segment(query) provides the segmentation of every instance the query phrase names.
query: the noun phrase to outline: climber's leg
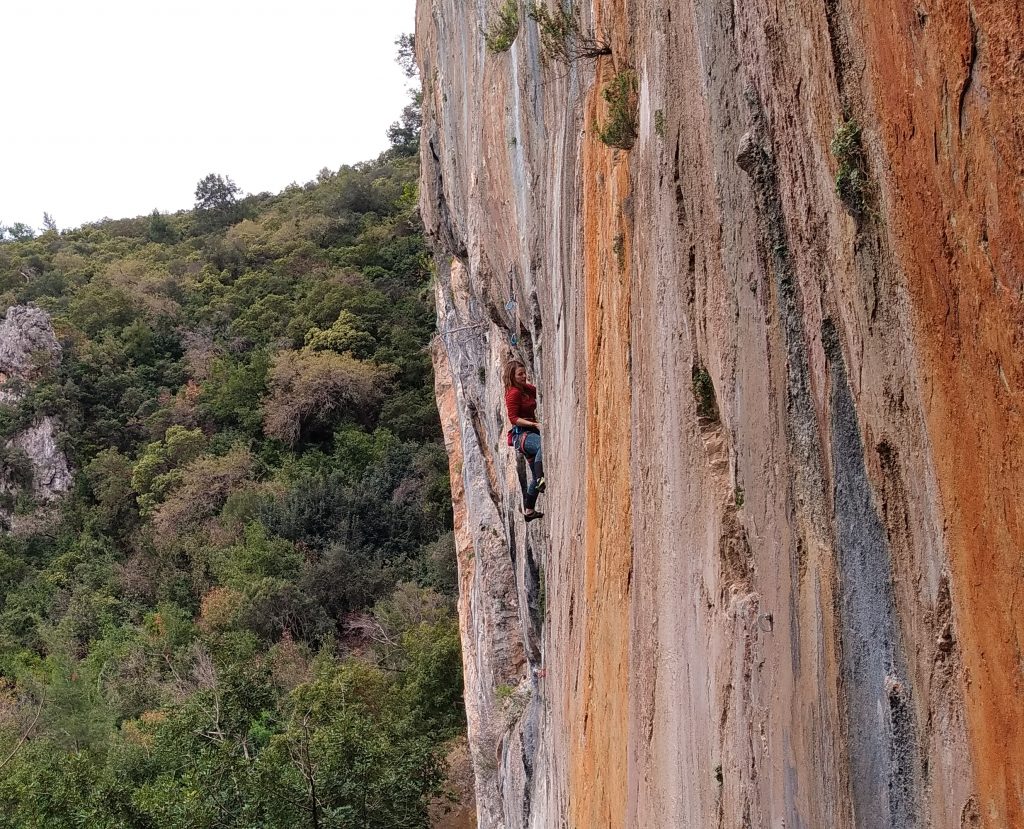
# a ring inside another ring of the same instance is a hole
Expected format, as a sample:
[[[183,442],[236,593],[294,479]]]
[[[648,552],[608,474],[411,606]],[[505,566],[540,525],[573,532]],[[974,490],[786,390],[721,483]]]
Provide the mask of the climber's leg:
[[[536,433],[529,433],[525,438],[523,449],[535,479],[538,480],[544,477],[542,458],[542,443],[541,436]]]
[[[545,486],[545,478],[542,459],[542,440],[539,434],[536,437],[536,453],[533,461],[532,468],[536,482],[536,488],[538,493],[543,493]]]
[[[531,478],[524,497],[524,511],[526,522],[542,517],[542,513],[535,510],[538,493],[543,490],[543,469],[541,459],[541,449],[540,436],[534,432],[526,435],[521,446],[522,452],[530,466]]]
[[[531,470],[531,480],[528,487],[525,499],[526,511],[532,510],[536,502],[538,493],[542,491],[543,471],[540,434],[531,433],[526,436],[523,446],[523,451]]]

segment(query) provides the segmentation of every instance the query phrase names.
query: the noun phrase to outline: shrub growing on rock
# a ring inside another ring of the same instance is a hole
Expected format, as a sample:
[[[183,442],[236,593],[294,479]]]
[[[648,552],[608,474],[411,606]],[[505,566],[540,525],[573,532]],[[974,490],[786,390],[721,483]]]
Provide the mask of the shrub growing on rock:
[[[559,2],[553,9],[542,3],[535,2],[528,9],[528,16],[538,24],[542,54],[545,59],[571,65],[580,60],[611,54],[610,46],[604,38],[599,38],[592,32],[585,32],[580,22],[578,8],[574,6],[565,7]]]
[[[605,87],[602,94],[608,105],[608,115],[605,123],[596,125],[598,136],[602,142],[609,146],[628,150],[632,148],[636,138],[638,127],[637,77],[632,70],[626,69],[617,73]]]
[[[838,164],[836,179],[836,191],[842,201],[854,216],[863,216],[866,212],[871,190],[866,168],[866,158],[862,143],[861,127],[855,119],[847,119],[837,130],[831,144],[831,151]]]
[[[484,34],[486,47],[492,52],[497,53],[508,51],[511,47],[519,33],[520,23],[518,0],[506,0],[495,10]]]

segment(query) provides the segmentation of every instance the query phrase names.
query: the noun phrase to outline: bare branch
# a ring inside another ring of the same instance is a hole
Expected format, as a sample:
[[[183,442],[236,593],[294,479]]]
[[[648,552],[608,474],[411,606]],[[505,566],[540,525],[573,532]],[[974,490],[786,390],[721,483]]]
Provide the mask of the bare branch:
[[[40,716],[45,700],[45,694],[41,696],[38,708],[32,722],[24,733],[15,747],[0,764],[0,770],[7,766],[24,744],[34,729]]]

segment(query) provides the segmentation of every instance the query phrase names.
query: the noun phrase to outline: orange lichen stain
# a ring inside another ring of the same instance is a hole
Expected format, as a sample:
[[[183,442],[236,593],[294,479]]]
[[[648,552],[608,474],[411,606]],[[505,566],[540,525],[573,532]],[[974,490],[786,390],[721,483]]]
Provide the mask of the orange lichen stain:
[[[968,5],[941,0],[928,11],[907,1],[893,6],[888,0],[867,0],[862,20],[884,151],[892,160],[889,185],[894,209],[885,216],[885,230],[906,273],[914,310],[925,383],[925,404],[946,521],[957,630],[965,666],[964,689],[979,811],[987,827],[1024,826],[1024,586],[1022,502],[1024,495],[1024,417],[1024,209],[1019,193],[1024,174],[1024,65],[1018,60],[1024,12],[1019,4],[980,0]]]
[[[627,759],[629,601],[632,542],[629,453],[631,436],[629,349],[631,226],[622,209],[630,194],[628,154],[603,145],[589,129],[582,153],[585,314],[587,382],[586,509],[582,611],[578,632],[581,661],[576,675],[578,686],[568,699],[570,729],[569,826],[578,829],[625,826]],[[588,97],[586,125],[596,123],[601,105],[599,82]],[[608,81],[614,70],[609,60],[598,65],[598,80]]]

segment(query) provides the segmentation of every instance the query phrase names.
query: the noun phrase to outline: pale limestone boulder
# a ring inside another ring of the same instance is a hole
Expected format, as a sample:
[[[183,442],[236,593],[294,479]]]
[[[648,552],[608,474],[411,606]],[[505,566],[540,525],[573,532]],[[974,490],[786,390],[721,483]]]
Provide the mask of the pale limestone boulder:
[[[43,374],[59,365],[62,350],[47,313],[33,306],[11,306],[0,324],[0,405],[13,405],[23,398],[31,384]],[[59,424],[53,417],[44,415],[36,418],[27,428],[7,441],[6,449],[24,455],[30,465],[31,479],[28,492],[40,508],[50,505],[72,486],[72,473],[66,457],[58,443]],[[0,475],[0,492],[13,497],[22,489],[19,482]],[[0,517],[5,525],[16,530],[27,522],[25,516],[13,516],[12,512],[0,510]]]

